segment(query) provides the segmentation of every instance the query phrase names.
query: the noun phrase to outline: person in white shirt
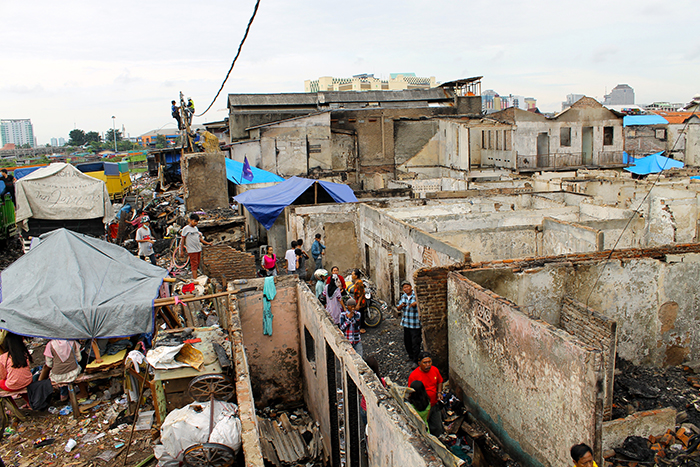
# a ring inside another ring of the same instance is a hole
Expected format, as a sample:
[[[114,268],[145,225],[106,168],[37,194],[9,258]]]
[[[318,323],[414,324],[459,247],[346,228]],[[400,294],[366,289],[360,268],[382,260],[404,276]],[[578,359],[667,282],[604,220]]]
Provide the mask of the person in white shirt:
[[[150,227],[150,218],[146,215],[141,218],[142,226],[137,230],[135,239],[138,244],[139,250],[139,256],[143,261],[147,257],[149,258],[152,264],[157,266],[156,258],[153,247],[155,241],[152,237]]]
[[[203,236],[197,227],[199,221],[199,217],[196,213],[192,213],[189,218],[189,224],[182,229],[181,233],[183,245],[188,254],[192,273],[192,278],[195,279],[198,277],[198,269],[201,259],[202,243],[206,245],[211,245],[212,243],[204,240]]]
[[[295,252],[297,245],[297,241],[291,241],[291,249],[287,250],[285,254],[286,265],[287,269],[287,274],[296,274],[298,265],[298,258]]]

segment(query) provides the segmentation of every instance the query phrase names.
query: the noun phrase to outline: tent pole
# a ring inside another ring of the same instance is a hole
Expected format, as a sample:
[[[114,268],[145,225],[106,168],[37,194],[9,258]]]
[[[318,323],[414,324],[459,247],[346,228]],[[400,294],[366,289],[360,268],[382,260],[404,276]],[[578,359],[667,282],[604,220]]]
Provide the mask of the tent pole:
[[[318,204],[317,200],[318,194],[318,182],[314,182],[314,204]]]
[[[97,344],[95,339],[92,339],[91,342],[92,348],[95,355],[95,362],[100,363],[103,361],[100,355],[99,348]]]

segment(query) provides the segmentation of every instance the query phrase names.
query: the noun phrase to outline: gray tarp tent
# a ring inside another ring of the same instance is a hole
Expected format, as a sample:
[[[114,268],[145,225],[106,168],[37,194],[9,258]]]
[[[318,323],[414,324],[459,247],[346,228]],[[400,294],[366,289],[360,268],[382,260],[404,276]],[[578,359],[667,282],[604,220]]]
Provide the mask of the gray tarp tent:
[[[119,246],[65,229],[59,229],[40,236],[40,243],[0,273],[0,328],[21,335],[57,339],[78,339],[124,337],[154,331],[153,302],[168,271],[140,259]]]

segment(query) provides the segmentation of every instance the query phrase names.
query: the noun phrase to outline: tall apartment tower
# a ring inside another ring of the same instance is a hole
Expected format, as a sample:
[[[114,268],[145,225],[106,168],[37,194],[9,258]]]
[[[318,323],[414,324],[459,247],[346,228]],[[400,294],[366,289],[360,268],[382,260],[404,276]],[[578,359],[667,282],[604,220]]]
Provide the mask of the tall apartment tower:
[[[31,147],[35,147],[35,139],[32,125],[30,119],[2,119],[0,122],[0,135],[3,145],[10,143],[12,143],[19,147],[28,143]]]
[[[604,100],[603,105],[634,105],[635,101],[634,92],[633,88],[626,84],[618,84],[610,93],[604,96]]]

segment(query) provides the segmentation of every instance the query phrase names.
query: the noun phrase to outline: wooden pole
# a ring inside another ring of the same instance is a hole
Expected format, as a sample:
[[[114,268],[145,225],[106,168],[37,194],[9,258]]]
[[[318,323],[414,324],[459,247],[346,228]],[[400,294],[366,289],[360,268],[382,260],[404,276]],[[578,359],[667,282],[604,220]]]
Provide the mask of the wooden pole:
[[[91,342],[92,347],[95,357],[95,361],[96,363],[100,363],[103,361],[100,355],[99,347],[98,346],[95,339],[92,339]]]

